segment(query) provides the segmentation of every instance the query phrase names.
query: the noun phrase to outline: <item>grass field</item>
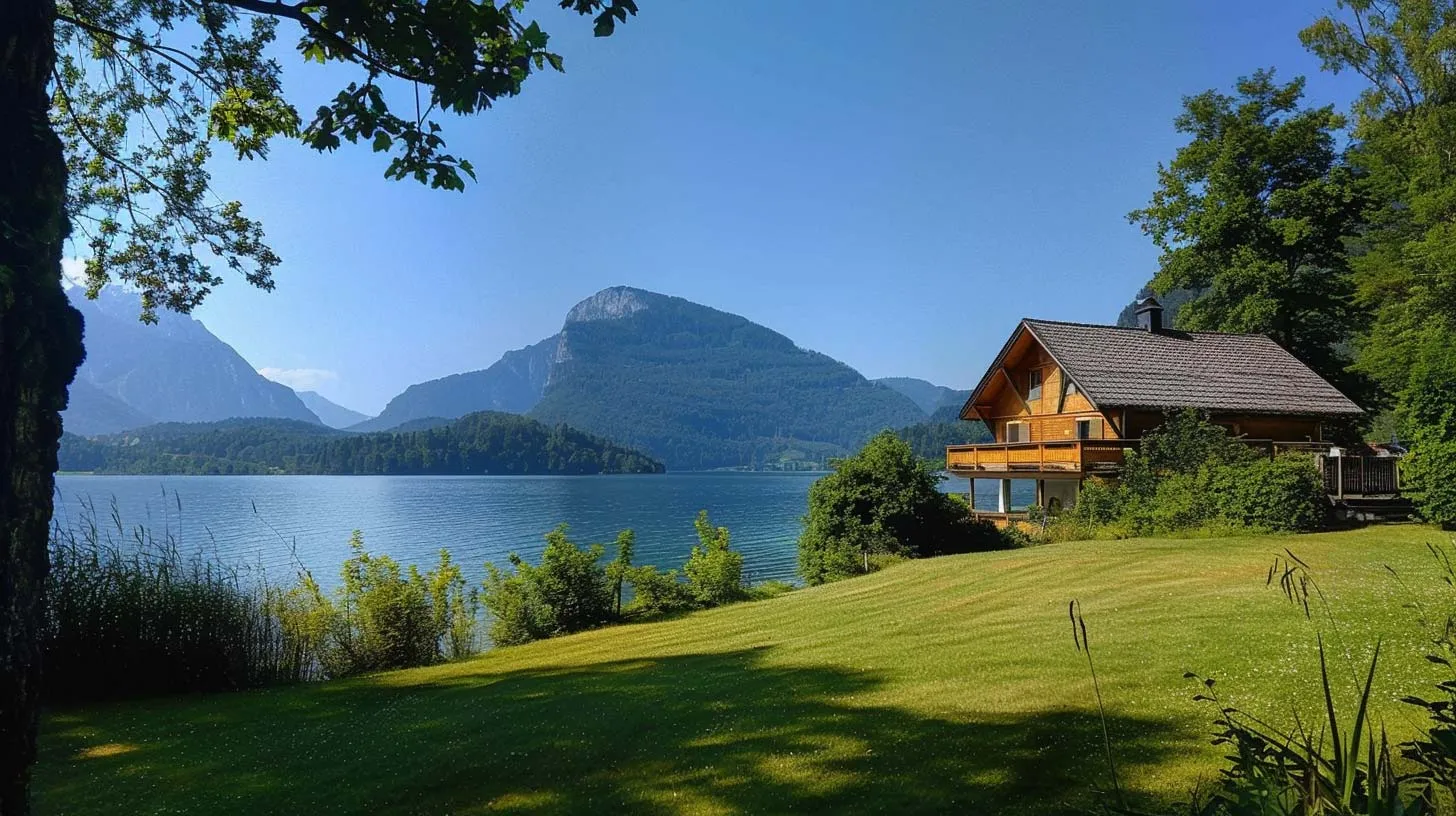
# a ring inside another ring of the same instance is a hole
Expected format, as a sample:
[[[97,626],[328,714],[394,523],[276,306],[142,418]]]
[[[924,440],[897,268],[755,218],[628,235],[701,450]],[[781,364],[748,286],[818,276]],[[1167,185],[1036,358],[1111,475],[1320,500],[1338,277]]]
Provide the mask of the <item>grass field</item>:
[[[1436,680],[1410,600],[1421,600],[1444,612],[1456,597],[1440,583],[1426,544],[1450,540],[1430,527],[1392,526],[1300,537],[1084,542],[912,562],[872,575],[764,601],[499,650],[474,660],[350,681],[246,693],[136,702],[52,712],[44,722],[35,796],[39,813],[512,813],[1074,812],[1093,804],[1107,777],[1087,664],[1073,648],[1066,603],[1076,597],[1084,607],[1122,782],[1142,805],[1174,802],[1218,769],[1219,750],[1209,744],[1211,710],[1189,699],[1195,691],[1184,670],[1215,676],[1228,700],[1285,723],[1292,705],[1313,714],[1319,701],[1315,628],[1263,581],[1275,554],[1287,546],[1310,564],[1335,610],[1336,623],[1320,622],[1346,701],[1377,637],[1386,643],[1375,696],[1393,739],[1405,737],[1420,721],[1395,700]]]

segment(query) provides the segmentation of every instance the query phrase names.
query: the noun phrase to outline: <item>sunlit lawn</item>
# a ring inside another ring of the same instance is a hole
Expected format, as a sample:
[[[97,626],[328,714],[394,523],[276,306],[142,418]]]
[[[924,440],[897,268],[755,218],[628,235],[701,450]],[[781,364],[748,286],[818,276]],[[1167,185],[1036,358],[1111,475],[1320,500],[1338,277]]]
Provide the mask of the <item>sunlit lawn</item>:
[[[51,713],[44,725],[36,804],[40,813],[262,813],[489,812],[666,813],[931,811],[1053,813],[1086,808],[1108,781],[1086,662],[1073,648],[1066,603],[1082,601],[1124,786],[1145,805],[1176,801],[1218,768],[1219,749],[1209,745],[1210,713],[1181,675],[1189,670],[1216,677],[1227,699],[1285,723],[1291,704],[1313,713],[1318,695],[1315,625],[1324,631],[1346,699],[1377,637],[1386,642],[1376,695],[1394,740],[1407,735],[1419,720],[1394,700],[1434,679],[1410,601],[1419,598],[1444,612],[1450,601],[1425,545],[1450,538],[1427,527],[1391,526],[1302,537],[1076,543],[908,563],[881,573],[770,600],[497,651],[467,662],[310,687],[120,704]],[[1336,623],[1306,621],[1264,578],[1274,555],[1287,546],[1310,564],[1334,608]]]

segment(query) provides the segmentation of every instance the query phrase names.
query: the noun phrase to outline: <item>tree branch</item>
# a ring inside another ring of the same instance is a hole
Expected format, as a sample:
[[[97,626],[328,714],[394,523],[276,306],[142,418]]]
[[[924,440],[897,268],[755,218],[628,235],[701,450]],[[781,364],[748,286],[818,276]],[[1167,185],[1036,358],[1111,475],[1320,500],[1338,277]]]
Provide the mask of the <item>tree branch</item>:
[[[265,15],[290,19],[297,22],[316,38],[326,40],[364,65],[374,70],[403,80],[419,82],[433,86],[427,79],[407,73],[385,63],[378,61],[342,35],[324,26],[315,18],[303,11],[306,6],[320,5],[314,1],[307,4],[290,5],[277,0],[217,0],[222,4],[243,10]]]

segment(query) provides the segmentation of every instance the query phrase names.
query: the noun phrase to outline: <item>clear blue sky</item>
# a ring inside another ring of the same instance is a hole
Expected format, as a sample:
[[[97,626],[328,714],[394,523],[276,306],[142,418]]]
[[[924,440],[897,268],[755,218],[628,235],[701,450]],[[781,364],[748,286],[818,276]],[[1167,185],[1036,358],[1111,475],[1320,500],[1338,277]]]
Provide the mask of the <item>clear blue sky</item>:
[[[1310,77],[1310,100],[1347,104],[1353,80],[1322,74],[1295,34],[1332,2],[1055,2],[1035,3],[760,0],[641,1],[642,13],[610,39],[593,40],[587,23],[538,0],[534,10],[566,59],[566,75],[537,75],[522,95],[479,117],[449,123],[450,148],[474,161],[480,180],[460,195],[382,179],[384,160],[360,146],[324,156],[281,144],[267,163],[218,162],[215,184],[222,196],[244,200],[284,259],[271,295],[229,280],[197,314],[257,368],[315,370],[318,391],[371,414],[410,383],[490,365],[505,351],[549,336],[573,303],[606,286],[625,284],[689,298],[763,323],[872,377],[905,375],[963,388],[974,382],[1020,316],[1108,323],[1155,270],[1156,251],[1124,217],[1151,194],[1156,166],[1180,144],[1170,125],[1183,95],[1222,86],[1261,66]],[[344,77],[315,67],[290,64],[288,78],[301,110],[311,111]]]

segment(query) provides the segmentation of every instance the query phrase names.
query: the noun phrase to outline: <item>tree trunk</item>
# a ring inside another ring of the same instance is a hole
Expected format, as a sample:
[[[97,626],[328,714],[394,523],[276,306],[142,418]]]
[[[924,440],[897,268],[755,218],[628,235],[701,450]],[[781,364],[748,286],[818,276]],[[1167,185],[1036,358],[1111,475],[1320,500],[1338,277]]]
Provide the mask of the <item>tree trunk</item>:
[[[80,315],[68,304],[60,279],[61,252],[70,227],[65,211],[66,169],[62,145],[49,124],[47,87],[55,59],[55,0],[3,0],[0,4],[0,816],[15,816],[28,811],[28,785],[38,725],[43,584],[48,566],[47,544],[61,424],[59,414],[67,402],[67,389],[82,358]]]

